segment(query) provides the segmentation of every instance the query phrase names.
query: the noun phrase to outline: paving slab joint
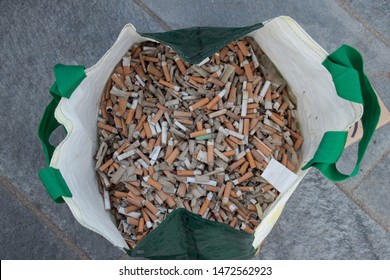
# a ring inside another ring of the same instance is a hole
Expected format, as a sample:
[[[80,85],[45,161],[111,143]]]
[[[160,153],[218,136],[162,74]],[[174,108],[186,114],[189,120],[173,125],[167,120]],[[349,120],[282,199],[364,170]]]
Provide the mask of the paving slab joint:
[[[160,24],[160,25],[164,30],[169,31],[173,29],[170,25],[169,25],[162,19],[150,8],[140,0],[133,0],[134,3],[139,6],[139,8],[143,10],[145,12]]]
[[[375,36],[381,41],[385,44],[390,47],[390,41],[381,33],[372,26],[365,20],[355,11],[346,3],[341,1],[342,0],[335,0],[336,3],[347,12],[350,16],[354,18],[361,24],[370,32]]]
[[[379,216],[368,206],[354,194],[352,190],[348,189],[339,183],[335,183],[337,187],[345,193],[353,202],[371,218],[379,225],[388,232],[390,233],[390,223],[385,220]]]
[[[17,199],[34,215],[36,216],[38,220],[48,227],[48,229],[52,231],[54,235],[66,245],[68,249],[72,251],[75,255],[84,260],[91,259],[84,251],[80,248],[56,225],[51,221],[49,217],[42,212],[15,187],[6,177],[0,176],[0,183]]]

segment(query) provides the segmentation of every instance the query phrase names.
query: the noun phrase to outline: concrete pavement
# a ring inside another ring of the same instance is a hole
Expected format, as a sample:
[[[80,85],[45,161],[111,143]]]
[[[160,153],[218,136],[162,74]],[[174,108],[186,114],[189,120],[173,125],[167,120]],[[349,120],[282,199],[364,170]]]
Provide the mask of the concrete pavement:
[[[95,64],[114,42],[122,27],[127,23],[131,23],[141,32],[155,32],[194,26],[246,26],[281,15],[287,15],[295,19],[326,51],[331,52],[343,44],[348,44],[357,48],[364,56],[366,73],[387,107],[390,108],[390,32],[390,3],[386,1],[342,0],[308,1],[253,1],[190,1],[169,0],[163,1],[140,0],[126,1],[45,1],[4,1],[1,6],[0,15],[1,58],[0,69],[0,202],[1,207],[0,228],[0,259],[115,259],[127,257],[103,238],[79,225],[65,204],[56,204],[51,201],[37,175],[40,168],[46,165],[41,147],[37,137],[37,127],[43,111],[50,99],[48,92],[54,80],[52,68],[56,63],[79,64],[89,67]],[[335,184],[325,179],[315,170],[310,171],[291,198],[277,224],[267,239],[258,258],[263,259],[390,259],[390,124],[377,131],[363,161],[359,175],[347,181]],[[344,152],[339,167],[345,171],[350,171],[356,158],[357,144]],[[64,136],[60,129],[54,136],[53,141],[58,143]]]

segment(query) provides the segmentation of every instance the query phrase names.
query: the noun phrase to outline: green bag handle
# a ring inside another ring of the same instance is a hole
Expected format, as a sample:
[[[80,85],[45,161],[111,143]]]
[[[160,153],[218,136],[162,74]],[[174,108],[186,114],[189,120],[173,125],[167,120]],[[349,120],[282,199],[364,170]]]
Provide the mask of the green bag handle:
[[[344,180],[356,175],[359,171],[361,162],[378,123],[380,115],[380,107],[377,96],[371,84],[363,70],[363,60],[361,54],[355,49],[346,45],[344,45],[327,57],[323,64],[331,74],[338,94],[341,97],[350,101],[362,104],[364,109],[363,115],[361,119],[363,130],[363,136],[359,143],[358,152],[358,158],[354,169],[351,174],[347,175],[338,171],[336,164],[344,149],[348,133],[347,131],[329,131],[325,133],[314,156],[301,170],[304,170],[310,167],[316,167],[324,176],[333,181],[339,181]]]
[[[54,114],[55,110],[58,105],[61,98],[69,98],[73,92],[86,76],[84,71],[85,67],[83,66],[69,66],[61,64],[57,64],[54,68],[54,73],[56,80],[49,92],[54,97],[52,99],[46,108],[38,127],[38,136],[43,149],[47,164],[49,165],[55,148],[49,141],[50,137],[54,130],[60,126],[60,123],[55,119]],[[39,176],[50,196],[55,202],[60,203],[64,202],[62,197],[71,197],[72,195],[59,170],[49,166],[39,171]]]

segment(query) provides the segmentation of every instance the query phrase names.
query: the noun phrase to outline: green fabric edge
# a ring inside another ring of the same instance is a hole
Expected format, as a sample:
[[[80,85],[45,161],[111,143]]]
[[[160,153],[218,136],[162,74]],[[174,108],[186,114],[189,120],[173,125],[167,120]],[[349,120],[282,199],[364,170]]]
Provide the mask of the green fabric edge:
[[[56,107],[57,107],[62,97],[66,98],[70,98],[72,94],[86,76],[84,69],[86,67],[79,65],[68,65],[58,64],[54,66],[54,73],[56,80],[50,90],[50,93],[53,98],[45,109],[44,113],[38,127],[38,137],[41,143],[47,164],[49,165],[55,148],[49,141],[51,135],[60,124],[56,119],[54,115]],[[67,197],[71,197],[71,193],[64,180],[59,170],[49,167],[39,170],[39,175],[50,196],[55,202],[60,203],[64,202],[62,196]]]
[[[56,81],[50,91],[51,94],[55,93],[59,96],[69,99],[74,91],[80,84],[86,76],[85,71],[85,66],[79,65],[72,65],[56,64],[54,67],[54,73]]]
[[[170,46],[172,48],[184,59],[189,63],[196,64],[200,62],[205,58],[210,56],[231,42],[259,28],[263,27],[263,23],[258,23],[253,25],[245,27],[231,27],[227,28],[221,27],[198,27],[182,29],[159,33],[140,33],[141,36],[153,39]]]
[[[44,113],[38,127],[38,137],[41,143],[47,164],[50,165],[50,162],[55,149],[55,148],[49,141],[51,133],[61,124],[55,119],[54,114],[55,110],[58,105],[59,101],[53,98],[45,109]]]
[[[173,211],[160,225],[145,236],[134,249],[125,249],[129,256],[134,257],[141,257],[151,259],[248,259],[253,258],[255,254],[255,250],[252,244],[254,239],[254,235],[235,229],[223,223],[203,219],[200,215],[190,212],[183,208],[180,208]]]
[[[51,198],[57,203],[62,203],[64,202],[63,197],[72,197],[72,195],[66,183],[59,170],[52,167],[48,167],[41,169],[39,172],[39,176]]]
[[[341,97],[352,102],[355,102],[363,105],[364,111],[363,115],[361,119],[363,128],[363,136],[359,143],[358,152],[358,158],[354,169],[351,174],[347,175],[338,171],[336,164],[342,153],[347,139],[347,131],[330,131],[325,133],[314,156],[302,169],[302,171],[310,167],[315,167],[327,178],[333,181],[341,181],[356,175],[359,171],[360,165],[378,123],[381,111],[377,96],[363,69],[363,60],[361,54],[355,49],[347,45],[343,45],[338,49],[327,57],[323,63],[323,65],[331,74],[336,88],[337,94]]]

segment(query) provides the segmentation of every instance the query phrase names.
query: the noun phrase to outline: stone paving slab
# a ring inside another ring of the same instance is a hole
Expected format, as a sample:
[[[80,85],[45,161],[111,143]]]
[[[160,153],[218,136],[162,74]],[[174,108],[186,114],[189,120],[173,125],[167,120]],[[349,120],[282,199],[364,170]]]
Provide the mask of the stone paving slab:
[[[48,227],[44,224],[27,208],[0,182],[0,203],[1,207],[0,216],[0,227],[1,231],[0,246],[0,259],[76,259],[80,258],[75,253],[68,249],[65,245],[57,236],[52,233]]]
[[[152,32],[199,25],[230,26],[244,26],[281,15],[288,15],[297,20],[307,32],[329,52],[335,50],[342,42],[358,47],[365,59],[366,72],[386,105],[390,107],[388,68],[390,59],[388,55],[389,48],[335,1],[287,1],[277,0],[266,5],[253,1],[200,1],[190,9],[187,1],[118,1],[114,2],[100,1],[89,1],[87,5],[74,0],[65,1],[16,2],[3,0],[0,11],[1,61],[0,66],[0,140],[0,175],[9,178],[15,187],[40,211],[45,215],[89,257],[95,259],[124,257],[122,253],[103,238],[84,228],[76,222],[66,205],[53,204],[37,176],[38,170],[46,165],[37,136],[37,127],[43,111],[50,99],[48,90],[53,82],[52,66],[56,63],[94,65],[114,42],[123,26],[130,21],[139,31]],[[315,247],[315,242],[309,246],[305,243],[304,233],[309,232],[309,237],[324,234],[320,221],[311,225],[313,219],[299,225],[306,230],[300,232],[303,236],[294,243],[281,244],[274,236],[289,227],[298,216],[288,204],[279,223],[266,242],[262,256],[266,258],[282,258],[277,249],[287,250],[284,258],[344,258],[348,255],[352,258],[364,258],[363,253],[369,258],[388,258],[388,237],[374,221],[367,218],[351,201],[346,209],[351,211],[352,220],[348,224],[361,233],[347,242],[343,239],[329,239],[329,243],[324,243],[319,252],[309,249]],[[311,219],[322,218],[335,225],[334,235],[345,237],[352,233],[344,227],[342,218],[332,221],[330,216],[322,216],[320,210],[311,212]],[[362,179],[381,158],[381,150],[374,148],[366,158],[368,165],[363,168]],[[374,137],[379,147],[388,148],[388,129]],[[46,254],[37,242],[30,242],[34,258],[45,258]],[[317,189],[316,181],[321,179],[315,174],[315,179],[304,180],[300,188]],[[51,258],[73,258],[69,253],[67,247],[58,245],[58,254]],[[312,196],[301,200],[297,198],[299,205],[313,205]],[[360,242],[366,245],[360,254],[354,250]],[[341,243],[340,251],[333,245],[333,241]],[[20,242],[29,241],[28,237],[21,236]],[[42,228],[44,234],[50,235],[46,228]],[[330,201],[319,199],[318,204]],[[40,222],[32,219],[38,228]],[[8,258],[18,258],[11,254]],[[61,136],[58,132],[57,143]],[[322,210],[328,209],[323,205]],[[367,238],[361,236],[367,234]]]
[[[336,186],[322,177],[318,171],[312,169],[303,180],[288,202],[278,222],[267,238],[258,258],[263,259],[390,259],[390,234],[373,220]]]
[[[390,164],[390,153],[388,153],[382,161],[378,165],[363,181],[354,192],[357,197],[379,216],[388,224],[388,228],[390,229]]]
[[[351,12],[350,13],[363,23],[367,23],[373,30],[373,32],[378,33],[378,37],[390,44],[390,30],[389,26],[390,10],[390,4],[388,0],[377,0],[373,1],[361,0],[338,0],[339,3]]]

